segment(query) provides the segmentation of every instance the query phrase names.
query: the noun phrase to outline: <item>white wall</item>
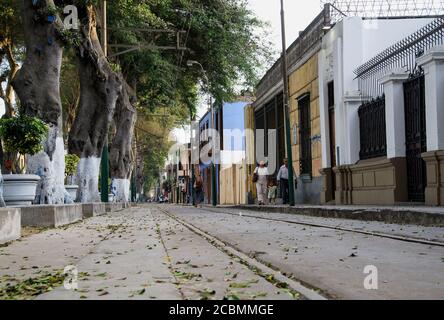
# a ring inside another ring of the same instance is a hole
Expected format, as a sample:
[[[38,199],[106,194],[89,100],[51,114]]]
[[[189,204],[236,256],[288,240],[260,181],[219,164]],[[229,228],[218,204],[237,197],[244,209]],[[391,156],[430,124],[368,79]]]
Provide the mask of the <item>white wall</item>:
[[[326,168],[331,166],[329,146],[330,142],[328,121],[327,96],[327,83],[333,80],[335,85],[335,109],[336,145],[340,150],[340,165],[353,164],[359,160],[359,144],[356,140],[356,115],[357,111],[356,104],[344,103],[344,96],[356,96],[359,92],[358,82],[355,78],[354,70],[390,46],[410,35],[433,20],[429,18],[419,19],[363,20],[358,17],[347,17],[332,28],[324,37],[321,51],[319,55],[321,129],[322,141],[322,166]]]

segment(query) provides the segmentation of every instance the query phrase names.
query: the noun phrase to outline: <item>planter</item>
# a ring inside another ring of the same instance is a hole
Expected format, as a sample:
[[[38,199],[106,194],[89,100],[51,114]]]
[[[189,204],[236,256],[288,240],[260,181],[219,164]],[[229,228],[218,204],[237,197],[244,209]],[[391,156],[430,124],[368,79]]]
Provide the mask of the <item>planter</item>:
[[[114,201],[114,196],[111,192],[108,196],[108,202],[110,202],[110,203]],[[99,191],[99,197],[101,200],[101,194]]]
[[[31,205],[35,198],[36,194],[36,190],[40,177],[36,175],[24,174],[10,174],[8,175],[3,175],[4,184],[3,187],[3,194],[5,202],[7,206],[22,206]]]
[[[78,185],[65,185],[65,188],[66,190],[69,194],[74,202],[76,202],[75,201],[77,197],[77,191],[79,187]]]

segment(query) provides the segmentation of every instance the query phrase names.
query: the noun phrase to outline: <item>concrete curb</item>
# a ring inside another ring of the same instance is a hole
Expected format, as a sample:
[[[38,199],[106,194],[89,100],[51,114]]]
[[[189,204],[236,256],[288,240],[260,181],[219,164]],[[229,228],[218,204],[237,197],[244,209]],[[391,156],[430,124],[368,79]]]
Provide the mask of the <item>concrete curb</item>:
[[[115,212],[120,211],[124,209],[123,207],[123,203],[105,203],[106,212],[108,213],[111,212]]]
[[[107,212],[105,203],[97,202],[99,203],[90,203],[82,204],[83,214],[83,218],[89,218],[106,214]]]
[[[46,227],[58,227],[70,224],[82,220],[83,217],[82,212],[82,205],[78,204],[69,204],[65,205],[37,205],[22,207],[20,207],[21,213],[21,226]]]
[[[20,209],[16,208],[0,208],[0,244],[7,243],[7,242],[19,239],[21,236],[21,216]]]
[[[279,206],[238,205],[236,206],[224,206],[219,208],[221,208],[256,211],[261,212],[294,214],[328,218],[336,218],[367,221],[376,221],[397,224],[410,224],[424,226],[433,226],[444,227],[444,213],[432,212],[428,212],[423,208],[415,210],[415,207],[407,208],[398,208],[394,207],[382,208],[381,207],[375,208],[340,207],[304,206],[289,207]]]

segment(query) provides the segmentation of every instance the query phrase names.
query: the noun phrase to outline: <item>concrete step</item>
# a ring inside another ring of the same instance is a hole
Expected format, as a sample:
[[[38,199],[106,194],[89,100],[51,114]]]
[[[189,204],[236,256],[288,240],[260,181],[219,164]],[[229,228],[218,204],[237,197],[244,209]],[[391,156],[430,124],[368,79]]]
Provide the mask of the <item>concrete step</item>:
[[[20,207],[21,213],[21,226],[48,227],[58,227],[76,222],[82,220],[83,217],[82,212],[82,204],[68,204],[66,205],[36,205]]]
[[[123,210],[123,203],[107,203],[105,204],[106,210],[106,212],[114,212]]]
[[[20,238],[21,234],[21,218],[20,209],[14,208],[0,208],[0,244],[15,240]]]
[[[105,203],[100,203],[102,202],[98,203],[90,203],[82,204],[83,212],[83,218],[88,218],[98,216],[105,214],[107,212]]]
[[[365,206],[334,206],[330,205],[326,206],[314,205],[298,205],[294,207],[279,205],[274,206],[270,205],[263,206],[253,205],[237,205],[235,206],[220,206],[227,208],[234,208],[244,210],[249,210],[265,212],[287,213],[329,218],[336,218],[369,221],[376,221],[399,224],[409,224],[427,226],[444,226],[444,207],[395,206],[379,207]]]

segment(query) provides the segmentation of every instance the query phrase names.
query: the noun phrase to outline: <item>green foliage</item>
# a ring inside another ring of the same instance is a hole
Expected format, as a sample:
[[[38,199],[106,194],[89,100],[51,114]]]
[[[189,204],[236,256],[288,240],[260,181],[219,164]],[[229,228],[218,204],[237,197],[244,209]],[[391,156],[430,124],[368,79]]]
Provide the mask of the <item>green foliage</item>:
[[[13,38],[16,42],[18,38],[22,38],[23,31],[21,27],[21,17],[19,5],[19,1],[13,0],[0,0],[0,35],[6,38]]]
[[[23,155],[27,154],[32,155],[36,154],[43,150],[42,144],[48,133],[48,127],[41,119],[20,114],[18,117],[0,119],[0,135],[3,141],[4,148],[6,152],[10,152],[12,153],[17,152]]]
[[[61,29],[57,30],[60,40],[64,43],[69,47],[74,48],[78,47],[80,44],[80,35],[78,31],[79,30],[69,29]]]
[[[68,154],[66,155],[65,156],[65,175],[67,176],[71,176],[75,174],[77,170],[77,166],[80,159],[77,155],[72,154]]]
[[[222,0],[216,1],[194,0],[154,0],[148,1],[122,0],[109,3],[109,23],[117,29],[110,33],[110,43],[139,45],[153,42],[157,45],[175,45],[175,34],[154,34],[141,31],[142,28],[151,29],[155,28],[186,31],[181,44],[191,50],[182,52],[167,50],[144,49],[124,54],[119,59],[124,75],[129,78],[129,83],[136,79],[139,104],[151,112],[164,108],[170,113],[178,114],[181,109],[193,114],[196,108],[198,92],[198,86],[211,93],[217,102],[230,100],[237,94],[236,89],[251,91],[257,82],[259,73],[270,56],[270,43],[264,40],[264,23],[258,20],[249,9],[245,0]],[[205,76],[199,66],[187,67],[186,60],[196,60],[201,63],[209,79],[209,87],[205,82]]]
[[[241,91],[253,91],[260,74],[271,60],[271,44],[265,40],[265,24],[257,19],[249,9],[246,0],[220,0],[216,1],[198,0],[152,0],[148,1],[130,0],[108,1],[108,22],[113,28],[109,34],[109,44],[141,45],[154,43],[159,46],[170,46],[175,44],[175,34],[159,34],[143,31],[143,29],[155,29],[186,30],[181,39],[181,45],[188,47],[189,51],[164,50],[142,47],[142,49],[119,55],[116,63],[120,64],[122,72],[128,83],[137,89],[138,109],[138,117],[158,122],[167,132],[173,128],[187,124],[196,113],[199,93],[199,88],[212,94],[217,103],[230,100]],[[144,180],[145,191],[149,191],[158,181],[159,169],[163,167],[167,156],[169,145],[166,139],[155,139],[140,130],[138,144],[144,151]],[[202,64],[209,81],[208,86],[205,81],[206,77],[199,66],[187,67],[187,60],[195,60]]]
[[[12,285],[8,283],[6,286],[0,288],[0,300],[30,300],[41,294],[48,292],[52,290],[57,287],[62,285],[65,279],[65,275],[59,271],[52,274],[48,272],[41,273],[38,277],[34,278],[29,278],[21,282]],[[13,283],[14,279],[9,279],[12,278],[8,276],[4,276],[5,280],[9,280]]]

